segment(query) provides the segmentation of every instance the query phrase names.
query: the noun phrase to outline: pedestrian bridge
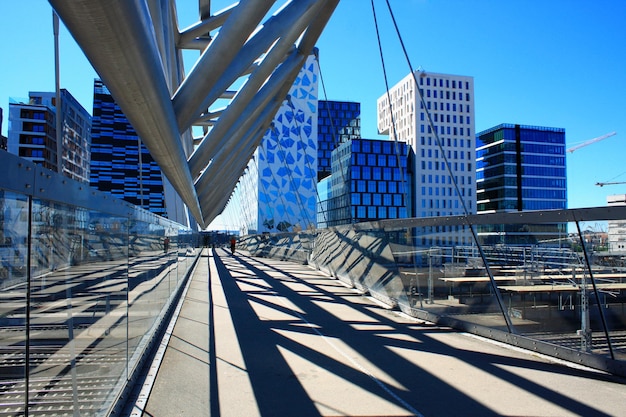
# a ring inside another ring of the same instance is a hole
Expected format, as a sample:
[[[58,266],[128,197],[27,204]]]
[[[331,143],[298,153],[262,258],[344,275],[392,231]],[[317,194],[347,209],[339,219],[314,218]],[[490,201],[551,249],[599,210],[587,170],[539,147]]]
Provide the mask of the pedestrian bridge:
[[[0,415],[173,415],[261,415],[304,415],[455,415],[470,410],[469,415],[623,415],[626,344],[623,254],[593,248],[585,224],[626,219],[625,207],[372,222],[289,234],[247,236],[240,239],[235,257],[222,248],[202,248],[203,239],[192,230],[66,179],[15,156],[1,152],[0,162],[8,174],[0,180],[2,263],[0,267]],[[524,245],[493,244],[479,232],[500,225],[518,227],[540,224],[565,224],[570,231],[556,240],[540,241],[527,226]],[[454,242],[477,229],[477,246]]]
[[[94,2],[50,0],[187,208],[181,218],[166,220],[0,150],[0,205],[0,416],[117,415],[398,415],[625,415],[626,339],[626,253],[614,252],[591,226],[625,222],[626,207],[597,208],[381,221],[293,233],[241,237],[234,257],[221,248],[205,248],[195,225],[207,225],[221,212],[246,165],[339,0],[301,0],[276,7],[273,1],[246,1],[213,15],[210,0],[199,0],[200,22],[179,31],[173,2],[141,1]],[[203,51],[190,73],[183,74],[181,58],[184,48]],[[202,138],[193,138],[192,127],[205,127]],[[262,17],[275,7],[275,12],[259,27]]]
[[[166,334],[167,339],[140,391],[136,393],[123,414],[141,416],[172,415],[275,416],[376,416],[603,415],[623,415],[623,403],[626,398],[621,379],[587,369],[571,367],[536,354],[414,318],[395,310],[325,274],[303,265],[269,258],[251,257],[245,252],[232,255],[224,249],[205,249],[181,300],[180,307]]]

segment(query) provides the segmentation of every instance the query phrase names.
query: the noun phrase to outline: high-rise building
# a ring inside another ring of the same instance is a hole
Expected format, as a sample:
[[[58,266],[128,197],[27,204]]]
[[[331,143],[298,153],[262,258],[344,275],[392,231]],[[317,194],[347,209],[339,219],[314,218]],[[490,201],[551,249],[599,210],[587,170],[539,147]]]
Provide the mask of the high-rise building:
[[[407,218],[406,200],[410,195],[410,188],[404,185],[411,183],[410,174],[407,170],[408,148],[405,143],[386,140],[352,139],[343,143],[332,152],[332,175],[319,184],[320,204],[318,217],[319,227],[331,226],[385,219]]]
[[[502,124],[477,134],[476,166],[477,170],[477,213],[484,213],[560,209],[567,208],[565,129],[560,128],[525,126],[514,124]],[[533,238],[550,239],[558,239],[558,235],[565,236],[565,225],[560,224],[552,225],[528,225],[516,226],[506,225],[494,226],[488,231],[482,229],[481,233],[489,242],[518,244],[529,243],[528,238],[532,234]]]
[[[477,134],[477,199],[478,213],[562,209],[567,208],[567,198],[565,152],[565,129],[559,128],[525,126],[510,124],[502,124]]]
[[[29,99],[20,101],[12,99],[10,103],[9,114],[9,133],[7,147],[8,151],[30,160],[52,170],[57,171],[70,178],[84,182],[89,182],[90,162],[91,130],[91,116],[75,98],[65,89],[60,89],[61,103],[61,117],[62,129],[60,147],[57,141],[56,110],[56,93],[50,92],[29,92]],[[59,161],[61,165],[59,170]]]
[[[153,159],[122,111],[115,102],[110,92],[101,80],[95,79],[94,84],[94,98],[91,159],[91,185],[102,191],[106,192],[162,216],[168,217],[165,201],[163,179],[161,171],[157,164]]]
[[[434,73],[418,70],[403,79],[377,100],[378,131],[405,142],[411,147],[415,155],[413,168],[414,176],[411,215],[423,217],[470,214],[475,212],[475,148],[474,125],[474,77]],[[458,242],[469,243],[470,235],[466,233]]]
[[[312,54],[307,60],[290,90],[288,98],[282,105],[273,120],[272,127],[267,131],[241,179],[230,204],[225,209],[224,216],[239,219],[243,224],[238,225],[242,234],[300,230],[316,227],[316,212],[317,198],[316,193],[317,177],[318,87],[319,66],[316,59]]]
[[[332,173],[331,162],[331,154],[334,149],[342,143],[352,139],[356,139],[361,138],[360,103],[355,102],[331,101],[319,100],[318,105],[318,182]]]

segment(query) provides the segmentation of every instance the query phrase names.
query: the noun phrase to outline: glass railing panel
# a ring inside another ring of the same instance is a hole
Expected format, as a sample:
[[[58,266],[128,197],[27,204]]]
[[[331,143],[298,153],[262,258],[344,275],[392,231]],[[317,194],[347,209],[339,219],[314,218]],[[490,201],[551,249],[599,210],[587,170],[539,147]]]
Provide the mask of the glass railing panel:
[[[502,298],[504,311],[510,320],[511,332],[534,337],[550,334],[554,332],[568,332],[571,321],[566,314],[557,314],[560,298],[550,285],[544,286],[554,278],[565,284],[564,271],[573,267],[580,267],[580,258],[571,250],[566,223],[556,223],[548,224],[535,223],[531,224],[482,224],[475,227],[484,257]]]
[[[575,222],[520,225],[492,225],[481,229],[482,246],[495,274],[500,276],[498,283],[504,302],[512,320],[515,333],[560,346],[591,353],[610,356],[609,340],[617,340],[624,335],[624,304],[621,269],[621,257],[611,255],[602,247],[593,245],[588,233],[579,234]],[[594,280],[598,291],[594,291]]]
[[[585,267],[575,271],[575,276],[572,280],[579,286],[578,296],[579,326],[575,340],[576,345],[580,350],[621,360],[626,360],[626,260],[623,241],[619,233],[615,233],[616,221],[608,222],[612,234],[607,234],[607,222],[598,222],[579,223],[576,231],[581,230],[576,240],[572,242],[572,248],[584,262]]]
[[[58,410],[80,408],[83,415],[95,415],[105,404],[120,377],[126,375],[126,322],[127,220],[69,206],[35,199],[33,203],[32,227],[30,305],[30,336],[31,354],[30,367],[31,415],[45,411],[48,402],[54,402]]]
[[[622,360],[626,359],[626,234],[626,207],[611,207],[570,210],[536,211],[432,218],[400,219],[340,226],[316,230],[312,242],[308,243],[302,232],[298,238],[281,234],[243,237],[240,241],[249,248],[264,247],[261,256],[282,256],[286,251],[300,249],[309,252],[311,265],[341,280],[413,315],[442,322],[501,340],[509,341],[612,372],[616,366],[578,352]]]
[[[15,193],[0,191],[0,327],[0,402],[4,408],[14,415],[24,414],[26,395],[27,333],[27,285],[28,273],[27,266],[28,244],[29,202],[27,197]]]
[[[145,343],[144,337],[147,337],[158,318],[162,303],[157,289],[167,270],[167,255],[165,251],[165,228],[159,224],[154,224],[142,221],[133,221],[130,231],[129,282],[129,349],[132,354]],[[168,247],[168,252],[172,249]]]
[[[488,268],[475,242],[471,229],[467,225],[455,224],[448,224],[398,229],[387,229],[388,239],[394,255],[403,284],[402,308],[414,309],[419,317],[421,311],[466,322],[508,331],[509,326],[503,312],[499,298]]]

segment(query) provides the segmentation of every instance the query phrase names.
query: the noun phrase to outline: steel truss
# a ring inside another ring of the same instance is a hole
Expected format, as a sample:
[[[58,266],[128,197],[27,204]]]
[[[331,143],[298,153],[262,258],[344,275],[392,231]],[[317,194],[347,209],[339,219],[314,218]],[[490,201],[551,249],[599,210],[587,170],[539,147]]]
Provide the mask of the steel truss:
[[[208,225],[223,209],[246,166],[299,72],[340,0],[243,0],[214,14],[209,0],[198,0],[199,21],[187,28],[179,29],[175,0],[48,0],[79,45],[154,158],[197,222],[202,226]],[[186,49],[199,50],[201,54],[192,69],[185,73],[182,51]],[[205,136],[193,139],[192,126],[203,126]]]

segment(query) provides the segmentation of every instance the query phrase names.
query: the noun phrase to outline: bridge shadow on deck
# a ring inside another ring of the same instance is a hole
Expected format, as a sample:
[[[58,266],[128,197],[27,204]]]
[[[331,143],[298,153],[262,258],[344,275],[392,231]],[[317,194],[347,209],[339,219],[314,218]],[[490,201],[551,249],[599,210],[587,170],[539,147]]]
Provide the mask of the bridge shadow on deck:
[[[556,408],[567,415],[612,416],[595,403],[573,397],[564,386],[551,385],[551,381],[582,380],[589,384],[616,384],[622,389],[623,380],[598,373],[575,369],[543,361],[528,355],[495,347],[485,342],[399,315],[378,305],[339,282],[301,265],[241,255],[232,256],[218,249],[212,257],[218,274],[210,278],[222,288],[228,306],[215,305],[211,308],[228,308],[244,365],[240,369],[247,375],[254,399],[253,412],[263,416],[408,415],[440,416],[546,415]],[[224,336],[211,333],[209,337],[209,394],[211,415],[233,415],[232,404],[220,403],[220,390],[237,390],[241,387],[230,385],[216,370],[222,354],[215,348],[215,339]],[[209,326],[212,332],[214,316],[209,312]],[[491,399],[505,403],[490,404]],[[551,375],[545,381],[539,375]],[[450,340],[460,342],[454,346]]]

